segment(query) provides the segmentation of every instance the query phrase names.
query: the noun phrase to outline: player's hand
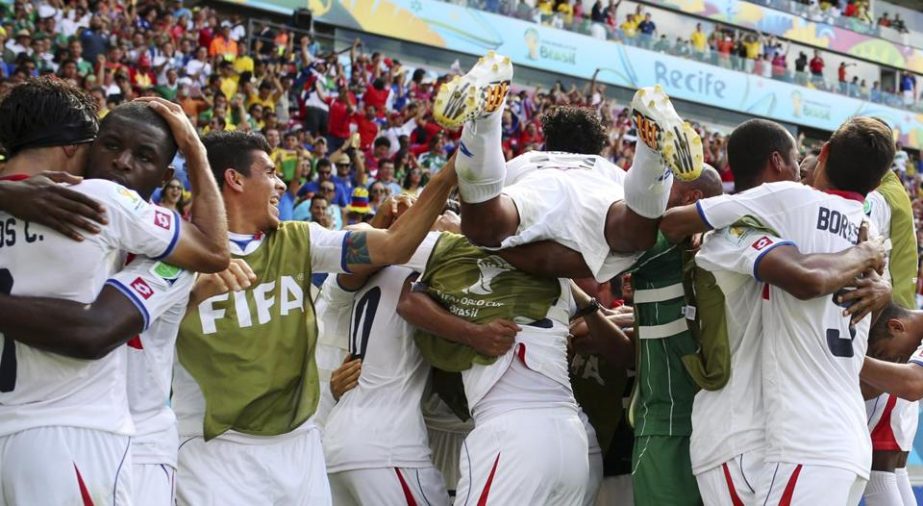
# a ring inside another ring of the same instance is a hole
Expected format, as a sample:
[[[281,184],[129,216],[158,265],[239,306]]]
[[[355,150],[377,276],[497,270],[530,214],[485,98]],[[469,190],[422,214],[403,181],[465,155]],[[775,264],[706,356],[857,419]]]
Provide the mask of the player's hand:
[[[183,154],[189,156],[195,150],[200,150],[204,153],[205,149],[197,133],[195,128],[179,104],[171,102],[159,97],[141,97],[134,100],[147,103],[149,107],[163,117],[170,127],[171,131],[179,149]]]
[[[229,292],[241,291],[250,287],[257,277],[245,260],[232,258],[228,268],[223,271],[211,274],[203,274],[198,277],[190,298],[190,305],[195,305],[211,297]]]
[[[433,227],[435,231],[456,233],[457,234],[461,234],[461,220],[458,214],[450,210],[448,210],[441,214],[437,219]]]
[[[80,231],[96,234],[100,232],[99,224],[107,224],[106,209],[102,204],[85,195],[57,183],[78,184],[83,178],[62,172],[49,172],[38,174],[22,182],[8,185],[10,198],[5,199],[3,209],[16,217],[26,221],[38,223],[49,227],[74,240],[81,242],[84,238]]]
[[[880,311],[891,302],[892,288],[890,283],[882,277],[874,270],[870,270],[862,277],[856,280],[853,285],[856,289],[840,291],[835,294],[837,304],[848,306],[842,314],[851,318],[851,324],[855,325],[870,313]]]
[[[589,355],[606,356],[612,353],[610,349],[617,339],[628,339],[626,333],[620,328],[615,329],[616,335],[599,336],[590,332],[585,322],[581,318],[572,323],[569,344],[572,349],[576,352],[583,355]],[[607,315],[608,319],[612,315]]]
[[[390,196],[385,199],[379,207],[378,211],[370,224],[375,228],[385,229],[390,227],[402,214],[414,204],[416,200],[412,195],[405,194],[394,196]]]
[[[477,331],[471,335],[468,345],[475,349],[479,354],[490,357],[497,357],[502,355],[509,351],[513,345],[515,336],[522,329],[518,325],[511,321],[503,319],[497,319],[485,324],[477,325]]]
[[[870,239],[867,238],[867,231],[866,234],[866,240],[862,240],[862,233],[863,227],[860,227],[860,242],[856,247],[866,256],[866,265],[871,269],[875,270],[878,274],[882,274],[885,266],[886,251],[884,238],[880,236]]]
[[[330,389],[334,399],[338,401],[345,393],[355,388],[358,384],[359,377],[361,373],[361,359],[348,355],[344,360],[343,364],[339,368],[332,372],[330,382]]]

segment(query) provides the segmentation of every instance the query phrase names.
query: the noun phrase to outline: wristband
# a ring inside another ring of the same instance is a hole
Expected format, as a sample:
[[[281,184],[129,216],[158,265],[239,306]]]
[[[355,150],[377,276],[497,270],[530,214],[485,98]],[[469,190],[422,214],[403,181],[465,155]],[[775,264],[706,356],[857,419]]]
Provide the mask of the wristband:
[[[592,298],[587,305],[582,308],[578,309],[573,318],[578,318],[583,317],[597,312],[602,308],[599,302],[596,298]]]

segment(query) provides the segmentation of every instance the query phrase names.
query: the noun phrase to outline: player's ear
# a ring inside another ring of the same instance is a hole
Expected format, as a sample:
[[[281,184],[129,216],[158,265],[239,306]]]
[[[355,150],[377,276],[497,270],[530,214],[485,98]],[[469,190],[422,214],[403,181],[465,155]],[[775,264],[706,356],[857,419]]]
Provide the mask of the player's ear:
[[[905,325],[901,320],[894,318],[888,320],[887,325],[890,335],[893,336],[902,334],[905,330]]]
[[[67,158],[71,158],[75,156],[79,149],[80,145],[74,144],[68,145],[61,146]]]
[[[232,191],[239,192],[243,192],[243,175],[236,170],[229,168],[224,171],[224,186],[231,189]]]

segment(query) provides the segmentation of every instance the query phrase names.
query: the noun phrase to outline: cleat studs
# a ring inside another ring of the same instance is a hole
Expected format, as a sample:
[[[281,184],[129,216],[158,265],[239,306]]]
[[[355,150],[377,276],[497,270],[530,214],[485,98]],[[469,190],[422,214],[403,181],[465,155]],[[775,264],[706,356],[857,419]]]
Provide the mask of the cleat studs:
[[[498,73],[499,71],[499,65],[495,63],[495,64],[492,65],[492,70],[494,73]]]
[[[655,102],[652,100],[648,102],[648,107],[652,109],[655,107]]]

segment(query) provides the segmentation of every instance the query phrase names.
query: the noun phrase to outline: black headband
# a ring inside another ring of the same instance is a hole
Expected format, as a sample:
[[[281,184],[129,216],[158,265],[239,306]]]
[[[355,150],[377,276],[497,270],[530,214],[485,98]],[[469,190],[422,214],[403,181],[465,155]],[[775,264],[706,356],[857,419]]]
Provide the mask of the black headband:
[[[85,114],[82,118],[66,123],[58,124],[53,128],[36,131],[20,137],[16,143],[6,147],[11,158],[18,152],[24,149],[38,148],[79,144],[91,142],[96,138],[99,128],[97,119],[89,114]]]

